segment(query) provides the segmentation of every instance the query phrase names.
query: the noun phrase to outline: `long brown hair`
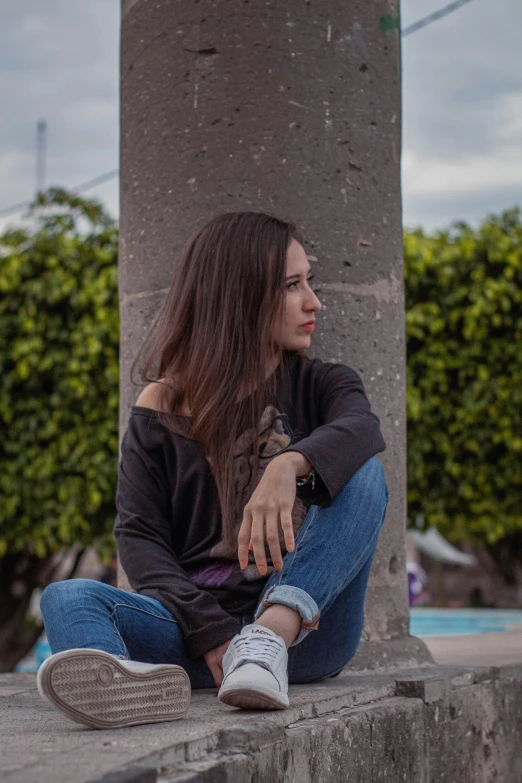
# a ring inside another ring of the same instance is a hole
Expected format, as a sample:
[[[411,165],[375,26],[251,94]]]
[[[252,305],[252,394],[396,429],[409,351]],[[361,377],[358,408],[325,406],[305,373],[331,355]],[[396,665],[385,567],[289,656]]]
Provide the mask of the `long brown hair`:
[[[275,404],[276,376],[275,371],[265,378],[275,363],[284,373],[287,353],[270,332],[276,319],[284,320],[286,252],[293,238],[302,243],[295,225],[264,213],[245,211],[223,214],[215,217],[188,241],[174,275],[171,287],[151,333],[132,366],[131,377],[141,354],[147,353],[140,371],[141,380],[148,383],[161,379],[158,396],[158,418],[170,430],[179,432],[181,403],[185,400],[190,410],[190,437],[202,445],[216,481],[222,513],[223,539],[229,545],[237,547],[232,530],[237,507],[233,484],[234,443],[242,431],[253,428],[253,443],[258,443],[261,416],[266,405]],[[259,458],[258,449],[253,448],[253,477],[258,475]],[[306,355],[304,350],[294,352]]]

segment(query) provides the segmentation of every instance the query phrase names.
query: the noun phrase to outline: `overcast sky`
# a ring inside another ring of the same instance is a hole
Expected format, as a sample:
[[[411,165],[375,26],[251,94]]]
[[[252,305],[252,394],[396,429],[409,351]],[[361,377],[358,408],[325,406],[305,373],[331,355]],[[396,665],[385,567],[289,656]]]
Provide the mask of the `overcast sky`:
[[[489,214],[522,203],[522,59],[520,39],[522,28],[522,0],[474,0],[450,15],[403,39],[403,209],[405,226],[443,227],[460,218],[474,224]],[[118,167],[118,84],[119,0],[90,0],[86,4],[64,0],[0,0],[0,208],[31,198],[35,185],[35,127],[40,117],[48,120],[47,182],[71,187]],[[448,4],[449,0],[402,0],[402,27]],[[114,180],[87,192],[103,200],[115,215],[118,210],[118,183]]]

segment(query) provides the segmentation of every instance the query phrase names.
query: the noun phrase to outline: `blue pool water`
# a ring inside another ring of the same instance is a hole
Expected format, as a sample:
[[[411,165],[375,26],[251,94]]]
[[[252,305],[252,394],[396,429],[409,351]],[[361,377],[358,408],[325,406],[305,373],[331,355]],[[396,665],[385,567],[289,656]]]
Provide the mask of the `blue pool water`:
[[[22,660],[17,664],[14,670],[17,672],[33,672],[38,670],[42,662],[51,655],[51,649],[45,633],[36,643],[32,651]]]
[[[522,610],[497,609],[457,609],[410,607],[410,634],[417,636],[472,634],[499,632],[515,629],[522,630]]]

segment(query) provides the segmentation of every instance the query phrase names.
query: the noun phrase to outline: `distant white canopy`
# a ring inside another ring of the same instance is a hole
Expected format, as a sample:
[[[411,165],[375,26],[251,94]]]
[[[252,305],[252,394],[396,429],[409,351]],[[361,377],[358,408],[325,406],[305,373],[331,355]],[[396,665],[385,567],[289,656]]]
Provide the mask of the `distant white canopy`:
[[[408,529],[407,534],[413,541],[419,550],[430,557],[441,562],[449,564],[472,565],[476,564],[477,560],[474,555],[463,553],[446,540],[435,527],[431,527],[425,532],[413,529]]]

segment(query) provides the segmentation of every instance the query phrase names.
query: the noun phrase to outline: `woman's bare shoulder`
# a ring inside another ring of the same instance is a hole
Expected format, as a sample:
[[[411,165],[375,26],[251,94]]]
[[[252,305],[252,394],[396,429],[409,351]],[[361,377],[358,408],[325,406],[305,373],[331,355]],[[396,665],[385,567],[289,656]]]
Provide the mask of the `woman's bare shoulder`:
[[[140,394],[135,404],[135,405],[159,410],[159,395],[161,387],[160,384],[165,383],[165,378],[161,378],[145,387]],[[183,403],[181,413],[186,416],[190,416],[187,406]]]
[[[146,386],[141,392],[136,401],[135,405],[154,409],[158,409],[159,405],[159,395],[161,387],[160,384],[165,382],[163,378],[162,378]]]

